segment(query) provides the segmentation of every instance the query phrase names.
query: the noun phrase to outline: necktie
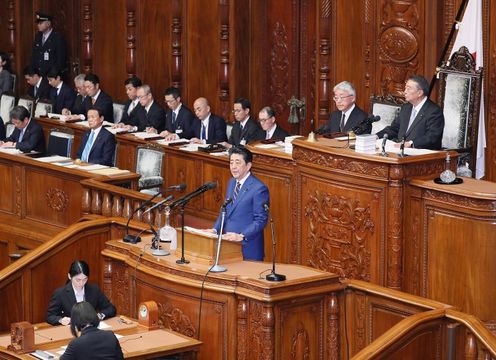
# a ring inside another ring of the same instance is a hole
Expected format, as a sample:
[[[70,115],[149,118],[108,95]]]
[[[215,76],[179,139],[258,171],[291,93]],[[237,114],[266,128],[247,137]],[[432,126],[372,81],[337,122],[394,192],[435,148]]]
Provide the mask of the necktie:
[[[93,106],[95,104],[96,100],[97,99],[93,98],[91,100]]]
[[[415,108],[413,108],[412,111],[409,122],[407,129],[407,131],[409,130],[411,126],[414,121],[417,114],[417,112]]]
[[[18,140],[19,143],[22,142],[23,136],[24,136],[25,128],[23,128],[20,133]]]
[[[176,118],[176,114],[173,110],[172,112],[172,124],[175,124]]]
[[[127,112],[129,116],[131,114],[135,106],[135,105],[134,101],[132,101],[129,106],[128,108],[128,112]]]
[[[35,86],[34,91],[34,97],[37,97],[38,91],[38,86]]]
[[[241,185],[242,184],[238,181],[237,180],[236,186],[234,190],[233,197],[233,201],[236,200],[237,197],[240,191]]]
[[[240,126],[240,132],[243,133],[244,127],[241,123]]]
[[[266,131],[266,138],[267,140],[271,138],[269,131]]]
[[[46,35],[43,35],[42,38],[42,45],[44,45],[46,41],[47,38]]]
[[[206,127],[203,123],[202,125],[201,134],[201,140],[206,140]]]
[[[343,132],[344,132],[345,122],[345,113],[342,113],[342,115],[340,125],[340,131]]]
[[[88,138],[87,142],[83,151],[81,160],[87,162],[88,162],[88,159],[91,148],[93,143],[94,137],[94,131],[92,130]]]

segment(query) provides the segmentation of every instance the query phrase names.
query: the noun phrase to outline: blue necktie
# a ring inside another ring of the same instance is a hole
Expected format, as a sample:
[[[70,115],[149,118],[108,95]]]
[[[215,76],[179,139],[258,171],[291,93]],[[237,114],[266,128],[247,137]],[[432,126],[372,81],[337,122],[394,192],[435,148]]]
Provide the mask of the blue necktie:
[[[84,149],[83,151],[81,160],[87,162],[88,162],[88,159],[91,148],[93,143],[94,137],[94,132],[93,129],[90,133],[90,134]]]
[[[25,128],[23,128],[20,133],[18,140],[19,143],[22,142],[23,136],[24,136]]]
[[[234,190],[233,197],[233,201],[235,201],[240,191],[241,185],[242,184],[238,181],[237,180],[236,186]]]
[[[206,127],[203,123],[202,125],[201,136],[201,140],[206,140]]]
[[[173,110],[172,112],[172,124],[175,124],[176,118],[176,114]]]

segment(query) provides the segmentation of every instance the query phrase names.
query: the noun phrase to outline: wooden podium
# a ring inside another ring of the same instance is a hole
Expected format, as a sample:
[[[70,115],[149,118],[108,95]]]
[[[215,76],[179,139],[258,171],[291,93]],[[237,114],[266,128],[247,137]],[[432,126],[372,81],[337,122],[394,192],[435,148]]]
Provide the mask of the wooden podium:
[[[185,256],[188,260],[209,265],[213,265],[215,261],[217,246],[217,235],[211,234],[203,234],[197,231],[185,228]],[[222,241],[219,259],[219,263],[226,263],[243,260],[241,248],[241,243],[232,241],[222,240]],[[181,228],[177,228],[177,248],[175,251],[176,255],[180,257],[182,243],[181,232]]]

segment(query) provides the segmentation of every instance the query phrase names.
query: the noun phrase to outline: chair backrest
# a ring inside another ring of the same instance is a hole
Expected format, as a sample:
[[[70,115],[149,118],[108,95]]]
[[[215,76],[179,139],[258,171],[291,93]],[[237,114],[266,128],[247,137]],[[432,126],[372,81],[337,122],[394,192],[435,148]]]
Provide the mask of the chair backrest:
[[[13,124],[9,122],[5,125],[6,129],[6,137],[10,137],[12,134],[15,128],[14,124]]]
[[[0,116],[3,120],[6,125],[9,121],[10,123],[10,118],[9,114],[10,112],[13,108],[15,104],[15,96],[3,93],[0,99]]]
[[[380,116],[381,120],[377,121],[372,124],[372,129],[371,133],[374,134],[381,130],[387,126],[389,126],[398,114],[400,110],[401,106],[405,101],[404,99],[394,97],[393,95],[381,96],[374,95],[370,97],[370,112],[376,116]]]
[[[31,115],[33,114],[34,102],[34,100],[29,98],[19,98],[17,105],[22,106],[23,106],[28,110]]]
[[[48,140],[47,153],[49,155],[57,155],[69,157],[71,156],[71,152],[72,146],[74,139],[74,134],[68,130],[64,129],[51,129]]]
[[[47,114],[52,112],[52,104],[48,102],[40,101],[36,104],[34,116],[37,117],[43,117],[49,115]]]
[[[151,145],[146,145],[137,147],[136,162],[136,168],[135,172],[139,174],[143,177],[157,176],[161,176],[163,163],[164,151],[160,147]]]
[[[113,106],[113,111],[114,123],[118,123],[121,121],[123,114],[125,106],[124,104],[116,103],[114,101]]]
[[[226,125],[226,135],[229,140],[229,138],[232,132],[233,124],[231,122],[227,122]]]
[[[474,58],[466,47],[462,47],[454,53],[453,53],[449,61],[442,64],[439,68],[439,88],[438,103],[443,109],[445,120],[445,125],[443,135],[442,146],[447,149],[456,150],[464,154],[463,164],[466,160],[470,164],[470,168],[474,169],[475,161],[476,157],[482,80],[482,68],[476,69],[476,64]]]
[[[12,80],[12,85],[11,89],[12,93],[15,93],[16,89],[16,75],[11,73],[10,75]]]

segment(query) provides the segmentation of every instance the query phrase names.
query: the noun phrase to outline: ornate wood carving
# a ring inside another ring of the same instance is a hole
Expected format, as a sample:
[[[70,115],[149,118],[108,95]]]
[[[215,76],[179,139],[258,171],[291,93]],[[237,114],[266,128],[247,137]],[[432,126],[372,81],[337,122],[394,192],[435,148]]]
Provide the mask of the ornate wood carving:
[[[105,269],[111,271],[112,277],[109,287],[104,289],[107,296],[113,300],[119,310],[119,313],[124,314],[131,316],[134,313],[131,310],[132,301],[129,297],[130,292],[131,294],[130,288],[128,268],[121,263],[111,261],[106,258],[105,262],[106,264]]]
[[[46,193],[47,205],[52,209],[59,212],[65,211],[67,209],[69,202],[69,197],[66,192],[60,189],[53,188],[49,188]]]
[[[115,216],[118,217],[122,216],[123,209],[122,204],[122,197],[117,195],[114,195],[113,198],[112,208],[112,212],[111,216]]]
[[[379,49],[379,65],[381,69],[381,88],[383,94],[391,93],[395,96],[400,96],[403,90],[405,81],[410,73],[415,73],[418,67],[419,39],[418,29],[419,17],[419,13],[417,7],[417,2],[412,0],[392,0],[383,3],[382,18],[377,38]]]
[[[354,330],[355,330],[353,340],[353,354],[359,351],[365,347],[367,343],[366,334],[366,323],[367,325],[366,308],[367,298],[365,294],[358,292],[354,296],[354,309],[353,313],[355,325]]]
[[[15,214],[20,217],[21,216],[22,208],[22,195],[23,191],[22,182],[22,177],[21,168],[18,166],[14,166],[14,171],[15,191]]]
[[[8,42],[9,46],[7,50],[11,60],[11,68],[14,69],[16,68],[16,53],[15,49],[16,41],[16,21],[15,14],[16,0],[9,0],[8,5],[8,18],[7,22],[8,36],[9,40]]]
[[[82,24],[83,34],[82,38],[83,46],[82,56],[83,60],[83,71],[86,73],[91,73],[93,66],[93,18],[91,0],[84,0],[82,4],[83,11]]]
[[[337,294],[332,293],[326,298],[327,304],[327,308],[328,318],[327,325],[328,329],[327,336],[327,347],[329,350],[329,360],[337,360],[340,358],[339,347],[339,311],[340,311]]]
[[[101,214],[102,204],[101,196],[100,191],[94,190],[92,192],[91,212],[93,214]]]
[[[386,262],[387,266],[387,273],[386,286],[391,288],[400,290],[402,280],[401,276],[402,264],[402,245],[401,241],[403,236],[402,224],[403,196],[403,187],[401,183],[391,182],[389,187],[387,204],[389,204],[387,212],[388,221],[386,250],[387,258]]]
[[[219,91],[220,109],[221,113],[224,118],[229,118],[229,111],[230,107],[229,98],[230,89],[229,64],[230,49],[229,46],[229,2],[226,0],[219,0],[220,24],[220,60],[219,83]]]
[[[281,22],[276,22],[271,33],[271,40],[272,48],[270,54],[270,72],[271,76],[270,91],[273,101],[272,106],[277,114],[283,113],[289,95],[287,91],[289,80],[290,59],[290,55],[288,47],[288,36],[286,28]]]
[[[82,200],[82,209],[81,209],[83,214],[89,214],[91,210],[91,189],[90,189],[86,187],[83,189]]]
[[[367,245],[369,237],[373,233],[375,225],[370,216],[370,207],[362,205],[358,201],[345,196],[340,196],[315,190],[308,196],[309,200],[305,205],[304,212],[311,231],[307,234],[305,243],[310,253],[307,265],[338,274],[342,278],[350,278],[370,281],[370,260],[371,252]],[[338,250],[338,255],[332,255]]]
[[[172,86],[177,88],[181,88],[182,84],[182,40],[182,29],[181,6],[181,1],[177,0],[173,0],[173,15],[171,27],[171,45],[172,53],[171,76],[171,80]]]
[[[275,338],[274,333],[275,335],[274,323],[275,325],[273,309],[272,305],[267,305],[254,301],[250,301],[250,325],[252,336],[251,341],[250,352],[253,358],[264,360],[273,359]]]
[[[424,190],[424,198],[432,200],[450,204],[458,208],[475,209],[483,211],[496,211],[496,202],[487,200],[469,198],[452,194],[445,193],[433,190]]]
[[[486,101],[488,108],[487,115],[488,113],[488,118],[486,121],[487,126],[486,127],[487,144],[489,144],[487,154],[486,165],[486,179],[493,181],[496,181],[496,146],[493,144],[496,144],[496,104],[492,101]],[[496,86],[486,86],[486,91],[488,95],[487,99],[496,99]],[[496,70],[494,66],[490,67],[489,80],[489,84],[496,84]],[[496,47],[492,52],[490,60],[492,64],[496,64]]]
[[[102,211],[102,215],[105,216],[112,216],[112,196],[110,193],[106,192],[104,192],[103,196]]]
[[[127,49],[126,68],[128,77],[131,77],[136,74],[136,61],[135,57],[136,45],[136,20],[135,1],[131,0],[127,0],[127,20],[126,24],[127,36]]]
[[[419,296],[421,292],[421,270],[422,256],[420,248],[422,239],[422,234],[419,230],[421,226],[421,202],[412,198],[410,200],[410,210],[409,215],[411,219],[411,223],[408,236],[410,244],[413,248],[412,265],[412,269],[410,269],[410,277],[411,287],[409,292]]]
[[[310,353],[309,336],[303,324],[299,322],[295,332],[292,337],[291,342],[291,360],[295,360],[299,359],[308,360],[310,359]]]
[[[246,298],[239,298],[238,299],[237,313],[238,315],[237,326],[237,360],[246,360],[250,352],[248,349],[248,340],[246,334],[248,334],[248,303]]]
[[[176,331],[184,335],[191,337],[196,337],[196,330],[191,319],[180,309],[174,306],[170,303],[159,303],[159,325],[171,330]]]

